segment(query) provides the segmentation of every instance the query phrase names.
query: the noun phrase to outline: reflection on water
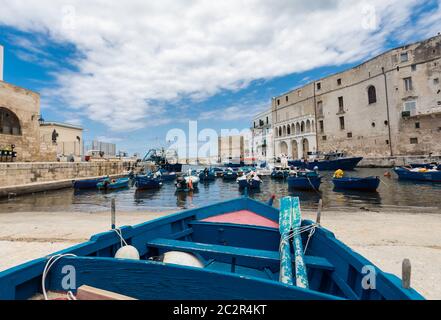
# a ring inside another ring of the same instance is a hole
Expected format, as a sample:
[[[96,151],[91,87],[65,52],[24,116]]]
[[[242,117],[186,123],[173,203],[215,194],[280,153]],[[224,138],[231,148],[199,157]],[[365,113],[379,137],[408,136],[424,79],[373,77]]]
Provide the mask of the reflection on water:
[[[143,210],[158,211],[197,207],[237,197],[243,195],[244,191],[239,189],[235,181],[224,181],[220,179],[210,182],[200,183],[198,189],[192,192],[177,192],[173,182],[165,182],[160,190],[146,190],[138,191],[134,187],[108,192],[94,190],[76,191],[69,189],[41,193],[9,199],[0,199],[0,212],[23,211],[77,211],[94,212],[106,210],[110,207],[110,199],[115,197],[118,210],[125,211],[138,211]],[[275,205],[278,206],[278,199],[284,195],[299,196],[302,202],[302,208],[315,208],[322,197],[324,206],[330,208],[364,208],[372,210],[380,208],[395,208],[401,206],[435,207],[441,210],[441,206],[438,200],[441,189],[441,184],[405,181],[398,181],[395,176],[391,178],[383,177],[383,173],[388,169],[363,169],[347,172],[347,175],[362,176],[378,175],[382,181],[377,192],[333,191],[332,172],[323,172],[323,181],[319,192],[288,190],[287,182],[274,180],[269,177],[264,177],[262,186],[260,191],[250,191],[248,196],[264,201],[268,200],[272,194],[276,195]]]

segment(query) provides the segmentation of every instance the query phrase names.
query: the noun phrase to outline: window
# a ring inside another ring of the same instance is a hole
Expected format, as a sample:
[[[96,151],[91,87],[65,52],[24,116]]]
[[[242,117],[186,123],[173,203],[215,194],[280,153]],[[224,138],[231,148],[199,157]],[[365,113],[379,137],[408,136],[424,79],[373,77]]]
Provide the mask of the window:
[[[339,111],[340,113],[344,112],[344,104],[343,97],[338,97],[339,107]]]
[[[401,62],[407,62],[408,60],[408,52],[403,52],[402,54],[401,52],[400,58]]]
[[[411,77],[408,77],[403,79],[404,83],[405,91],[409,91],[413,90],[412,79]]]
[[[352,132],[348,132],[347,135],[348,138],[352,138]]]
[[[317,104],[317,115],[320,116],[318,117],[323,116],[323,105],[322,101],[318,101]]]
[[[289,99],[287,95],[286,97],[286,101],[287,103]]]
[[[256,127],[256,122],[253,122],[254,126],[255,129]]]
[[[270,123],[269,122],[269,120],[267,116],[266,118],[266,124]]]
[[[317,83],[317,90],[321,90],[321,83],[319,83],[321,82]]]
[[[387,140],[385,141],[386,145],[389,145],[389,140]]]
[[[418,129],[420,128],[420,122],[415,122],[415,128]]]
[[[411,116],[415,115],[416,111],[416,101],[409,101],[404,103],[404,110],[402,111],[409,111]]]
[[[375,86],[369,86],[368,89],[368,103],[371,104],[376,103],[377,101],[376,93],[376,89]]]
[[[277,105],[280,105],[280,99],[277,99]]]
[[[319,122],[319,129],[320,131],[318,132],[323,133],[324,131],[324,122],[325,121],[321,120]]]
[[[344,130],[345,128],[345,121],[343,116],[341,117],[339,117],[340,127],[341,130]]]
[[[340,77],[338,80],[337,78],[337,85],[339,85],[339,87],[342,83],[342,81]]]
[[[302,91],[300,89],[298,92],[298,96],[301,97],[302,95]]]
[[[439,78],[435,78],[433,81],[433,82],[435,85],[439,84]]]
[[[0,134],[11,135],[21,135],[21,129],[19,120],[17,116],[11,111],[5,108],[1,107],[0,108]]]
[[[417,65],[416,64],[412,64],[411,67],[411,71],[416,71],[417,67]]]
[[[290,135],[291,134],[291,130],[289,125],[288,124],[287,130],[287,134]]]
[[[327,140],[327,136],[322,136],[322,140],[325,141]]]
[[[384,122],[385,127],[386,126],[388,125],[388,121],[386,119]]]
[[[376,126],[375,122],[372,122],[371,125],[373,127],[375,127]]]
[[[410,144],[418,144],[418,138],[414,137],[415,138],[410,138]]]

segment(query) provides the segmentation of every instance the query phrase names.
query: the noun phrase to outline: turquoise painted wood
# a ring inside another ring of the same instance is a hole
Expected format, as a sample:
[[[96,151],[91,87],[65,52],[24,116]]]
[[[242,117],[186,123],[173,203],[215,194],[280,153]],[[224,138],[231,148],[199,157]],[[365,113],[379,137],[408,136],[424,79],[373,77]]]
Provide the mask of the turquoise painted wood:
[[[279,229],[281,237],[280,242],[280,282],[291,285],[293,284],[292,262],[292,258],[289,237],[291,232],[292,224],[292,201],[291,197],[285,197],[281,199],[280,206]]]
[[[298,197],[293,197],[291,203],[292,203],[293,221],[292,227],[294,234],[293,238],[294,256],[295,266],[296,286],[304,288],[308,288],[309,286],[306,268],[304,260],[303,248],[301,234],[296,232],[301,226],[301,216],[300,201]]]

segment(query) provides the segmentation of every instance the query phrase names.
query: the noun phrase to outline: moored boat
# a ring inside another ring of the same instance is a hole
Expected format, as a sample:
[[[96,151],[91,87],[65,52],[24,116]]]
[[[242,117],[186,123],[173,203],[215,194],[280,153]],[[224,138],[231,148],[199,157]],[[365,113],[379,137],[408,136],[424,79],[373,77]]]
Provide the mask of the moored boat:
[[[424,181],[433,182],[441,182],[441,171],[437,169],[416,168],[396,167],[395,166],[394,171],[398,176],[399,179],[404,180]]]
[[[319,190],[321,183],[321,176],[317,172],[306,170],[296,171],[289,175],[287,179],[288,186],[290,189],[309,190]]]
[[[84,285],[138,299],[172,299],[179,300],[200,299],[309,300],[338,300],[342,299],[361,300],[397,300],[424,299],[421,295],[412,288],[404,288],[400,279],[394,275],[382,271],[372,263],[342,243],[329,231],[316,222],[301,219],[299,199],[288,197],[281,199],[281,210],[246,197],[240,198],[180,212],[131,227],[124,227],[95,235],[89,241],[9,269],[0,273],[0,299],[7,300],[43,299],[48,293],[59,292],[74,298]],[[75,286],[65,287],[66,270],[75,270]],[[365,280],[371,273],[375,277],[375,287],[368,284]]]
[[[178,191],[189,191],[197,189],[200,180],[199,178],[194,171],[190,170],[189,171],[185,176],[179,176],[176,180],[175,184],[177,192]]]
[[[274,167],[271,173],[271,178],[276,179],[280,179],[278,180],[285,179],[289,176],[289,168]]]
[[[353,170],[364,157],[347,157],[344,153],[340,152],[330,153],[324,155],[322,159],[318,158],[311,161],[297,160],[289,160],[288,162],[289,166],[308,169],[309,170],[313,170],[318,169],[319,171],[334,170],[340,169],[345,170]]]
[[[101,182],[100,182],[95,186],[100,190],[113,190],[117,189],[126,188],[129,186],[129,178],[120,178],[118,179],[106,179]]]
[[[176,172],[170,172],[164,169],[159,169],[159,171],[161,174],[161,178],[163,182],[166,181],[172,181],[176,180],[177,176]]]
[[[363,191],[376,191],[380,183],[380,178],[376,176],[372,176],[370,177],[349,177],[333,178],[334,189],[339,189],[356,190]]]
[[[238,177],[238,173],[231,168],[227,168],[226,171],[225,169],[222,176],[223,180],[230,180],[228,181],[236,180]]]
[[[137,175],[134,179],[135,179],[135,187],[140,190],[149,189],[157,189],[161,187],[162,185],[162,181],[160,173],[156,173],[158,174]]]
[[[262,182],[262,181],[256,173],[252,172],[250,173],[242,176],[238,178],[237,177],[237,182],[240,189],[248,188],[254,190],[260,189]]]
[[[217,178],[216,177],[215,172],[211,169],[206,168],[199,173],[199,177],[200,181],[206,181],[204,182],[213,181]]]
[[[74,189],[95,189],[97,188],[97,184],[105,180],[108,177],[100,177],[98,178],[88,179],[74,180],[73,185]]]

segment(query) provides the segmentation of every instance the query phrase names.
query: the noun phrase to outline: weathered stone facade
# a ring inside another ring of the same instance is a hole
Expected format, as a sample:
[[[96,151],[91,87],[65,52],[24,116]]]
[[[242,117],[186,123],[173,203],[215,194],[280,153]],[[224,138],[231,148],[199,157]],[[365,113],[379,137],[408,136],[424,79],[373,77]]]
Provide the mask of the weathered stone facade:
[[[273,141],[271,123],[272,125],[272,114],[271,110],[267,110],[269,111],[262,112],[256,115],[253,120],[253,125],[251,129],[251,155],[254,159],[263,160],[273,156],[273,147],[272,145]]]
[[[349,70],[315,81],[295,90],[274,98],[272,102],[273,124],[275,131],[275,146],[276,154],[285,150],[288,143],[288,155],[296,158],[295,147],[289,148],[289,143],[298,143],[300,139],[308,139],[310,151],[321,151],[326,152],[338,150],[345,151],[350,154],[368,157],[385,157],[401,155],[441,154],[441,148],[441,35],[426,40],[391,50]],[[297,123],[305,123],[304,130],[297,130]],[[306,131],[306,124],[308,120],[311,125],[311,131]],[[298,152],[297,157],[302,157],[305,153]]]
[[[0,187],[13,186],[39,182],[45,182],[86,177],[91,177],[109,175],[120,174],[126,171],[133,163],[129,162],[115,161],[98,161],[94,162],[55,162],[17,163],[0,163]]]

